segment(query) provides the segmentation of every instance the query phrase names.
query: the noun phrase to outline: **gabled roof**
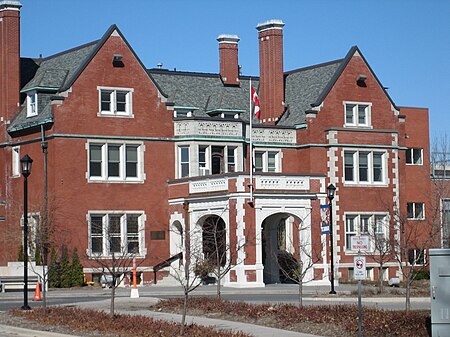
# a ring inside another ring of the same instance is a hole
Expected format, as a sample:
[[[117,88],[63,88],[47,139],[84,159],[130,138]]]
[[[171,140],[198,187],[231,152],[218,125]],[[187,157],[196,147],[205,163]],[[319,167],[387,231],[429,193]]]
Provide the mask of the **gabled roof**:
[[[365,63],[376,80],[381,89],[383,90],[390,101],[394,108],[398,110],[394,102],[385,89],[365,58],[360,50],[357,46],[352,46],[346,56],[342,61],[339,67],[322,92],[314,103],[312,103],[312,108],[321,105],[324,100],[329,93],[340,76],[354,55],[358,53]]]
[[[122,39],[141,65],[143,70],[147,70],[119,29],[116,25],[111,25],[101,39],[86,44],[42,59],[21,58],[21,82],[22,87],[21,92],[25,92],[35,90],[42,92],[56,94],[68,90],[73,84],[109,38],[113,33],[117,33]],[[8,128],[8,132],[12,132],[42,124],[53,122],[53,118],[50,105],[50,96],[43,94],[47,99],[43,99],[39,108],[39,115],[28,118],[26,116],[26,108],[22,107],[22,109]],[[161,91],[157,84],[153,84]],[[163,92],[160,93],[165,96]]]

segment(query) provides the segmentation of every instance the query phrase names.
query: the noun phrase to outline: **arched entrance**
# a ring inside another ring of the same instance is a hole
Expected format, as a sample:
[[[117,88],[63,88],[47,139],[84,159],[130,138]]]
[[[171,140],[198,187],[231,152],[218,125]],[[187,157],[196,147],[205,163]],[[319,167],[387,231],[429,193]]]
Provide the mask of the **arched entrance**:
[[[299,228],[300,220],[288,213],[276,213],[266,218],[262,224],[262,231],[261,235],[262,241],[261,245],[262,253],[262,262],[264,267],[263,276],[263,281],[266,284],[281,283],[289,282],[289,278],[286,273],[288,273],[292,270],[297,267],[299,258],[298,254],[299,236]]]
[[[226,245],[226,228],[224,220],[220,216],[214,215],[208,215],[200,222],[202,229],[202,251],[204,259],[209,262],[214,266],[224,266],[226,261],[226,257],[227,252]]]

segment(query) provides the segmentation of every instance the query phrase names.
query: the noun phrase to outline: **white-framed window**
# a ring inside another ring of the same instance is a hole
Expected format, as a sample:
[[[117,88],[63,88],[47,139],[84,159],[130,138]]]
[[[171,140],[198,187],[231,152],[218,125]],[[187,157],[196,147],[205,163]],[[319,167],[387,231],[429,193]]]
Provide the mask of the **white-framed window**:
[[[408,148],[406,151],[406,164],[411,165],[422,165],[423,163],[423,149],[421,148]]]
[[[89,236],[88,255],[92,257],[131,256],[129,255],[143,256],[146,254],[144,229],[145,215],[143,211],[90,211],[87,215],[89,231]]]
[[[425,219],[425,206],[423,202],[408,202],[407,205],[407,218],[413,220],[421,220]]]
[[[371,109],[372,103],[350,102],[344,102],[345,122],[344,126],[357,127],[371,127]]]
[[[20,157],[20,146],[16,146],[12,148],[12,176],[16,178],[16,177],[20,177],[21,172]]]
[[[99,94],[99,115],[106,116],[112,116],[133,117],[132,106],[132,94],[134,90],[130,88],[119,88],[101,87],[97,87]]]
[[[230,172],[236,172],[236,154],[237,148],[232,146],[228,146],[227,149],[227,171]]]
[[[346,150],[343,155],[344,167],[344,182],[350,184],[371,184],[375,185],[385,184],[387,180],[386,173],[387,172],[386,167],[385,152],[358,150]]]
[[[369,251],[374,251],[383,247],[386,242],[389,229],[387,219],[387,214],[383,213],[378,214],[370,213],[345,213],[345,246],[347,251],[351,251],[351,238],[354,236],[367,235],[369,238]]]
[[[263,150],[254,150],[254,172],[281,172],[281,151]]]
[[[27,118],[30,117],[32,117],[38,115],[38,97],[37,92],[31,92],[27,94],[27,100],[26,98],[27,104]]]
[[[220,174],[236,171],[236,152],[237,148],[235,146],[225,145],[206,145],[200,144],[198,147],[198,165],[199,175]]]
[[[137,143],[99,142],[93,141],[88,143],[87,147],[88,151],[88,181],[129,182],[141,182],[145,179],[145,175],[143,171],[143,159],[144,145],[141,143]]]
[[[178,177],[180,178],[189,177],[190,175],[190,146],[179,146],[178,149]]]
[[[426,264],[426,251],[423,249],[413,248],[408,250],[408,260],[409,264],[413,266],[418,265],[422,265]]]

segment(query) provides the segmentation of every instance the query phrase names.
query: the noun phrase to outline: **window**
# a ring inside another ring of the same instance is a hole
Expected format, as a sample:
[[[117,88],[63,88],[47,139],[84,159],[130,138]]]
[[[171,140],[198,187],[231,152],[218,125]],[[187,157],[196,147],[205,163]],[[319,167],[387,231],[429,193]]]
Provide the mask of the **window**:
[[[99,99],[100,115],[119,116],[125,116],[132,117],[132,95],[133,89],[121,88],[122,89],[108,88],[98,87],[99,93]]]
[[[199,175],[203,176],[205,175],[209,175],[210,171],[209,166],[210,168],[209,159],[209,147],[207,146],[199,146]]]
[[[227,156],[228,172],[236,172],[236,147],[228,147],[227,150]]]
[[[89,249],[91,255],[101,256],[124,255],[134,254],[141,255],[145,255],[144,242],[144,227],[143,222],[144,215],[141,213],[125,212],[127,213],[116,212],[108,213],[91,213],[89,216]]]
[[[407,204],[407,217],[408,219],[421,220],[425,219],[424,214],[424,203],[420,202],[410,202],[408,203]]]
[[[385,181],[385,159],[384,161],[385,152],[353,151],[344,151],[344,178],[346,183],[352,183],[383,184]]]
[[[189,156],[190,158],[189,150],[190,150],[189,146],[181,146],[178,148],[179,164],[179,177],[181,178],[185,177],[189,177],[190,169],[190,163]]]
[[[12,148],[12,176],[15,177],[20,177],[21,172],[20,157],[20,147],[18,146]]]
[[[423,265],[426,263],[425,254],[425,250],[423,249],[419,249],[415,248],[413,249],[409,249],[408,254],[408,261],[410,265]]]
[[[38,115],[38,101],[37,94],[36,92],[32,92],[27,95],[27,117],[32,117]]]
[[[370,119],[371,117],[371,103],[344,103],[345,109],[345,126],[364,127],[369,127],[371,123]]]
[[[255,172],[281,172],[280,158],[281,156],[279,151],[255,151],[254,158],[255,158],[254,163],[254,168]]]
[[[89,181],[122,181],[139,182],[143,180],[143,156],[142,149],[143,145],[139,144],[107,143],[88,143],[89,168]]]
[[[345,214],[345,229],[346,249],[351,250],[351,238],[354,236],[365,235],[369,236],[370,248],[371,252],[384,246],[378,245],[382,240],[384,244],[387,237],[388,227],[387,218],[387,214]]]
[[[423,150],[420,148],[408,148],[406,151],[406,164],[415,165],[422,165],[423,163],[422,156],[423,158]]]

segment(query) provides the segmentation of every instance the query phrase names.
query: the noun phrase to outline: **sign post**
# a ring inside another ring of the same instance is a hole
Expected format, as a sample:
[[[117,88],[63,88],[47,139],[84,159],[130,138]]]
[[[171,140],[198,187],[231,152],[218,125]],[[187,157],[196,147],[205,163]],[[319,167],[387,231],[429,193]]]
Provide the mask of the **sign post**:
[[[358,250],[358,255],[354,259],[354,279],[358,281],[358,337],[362,337],[362,305],[361,300],[362,286],[361,281],[366,279],[366,260],[365,256],[361,256],[361,251],[367,251],[369,248],[369,240],[367,236],[355,236],[351,238],[351,250]]]

